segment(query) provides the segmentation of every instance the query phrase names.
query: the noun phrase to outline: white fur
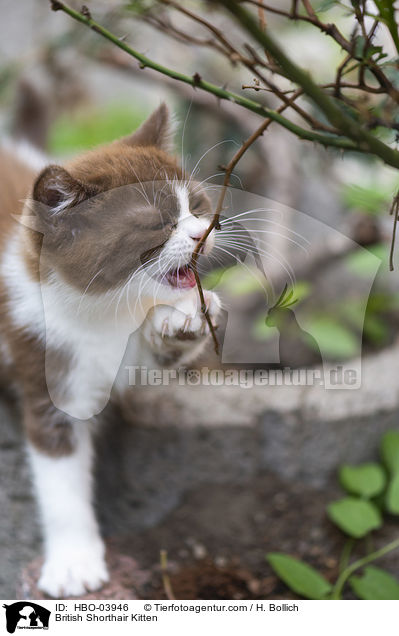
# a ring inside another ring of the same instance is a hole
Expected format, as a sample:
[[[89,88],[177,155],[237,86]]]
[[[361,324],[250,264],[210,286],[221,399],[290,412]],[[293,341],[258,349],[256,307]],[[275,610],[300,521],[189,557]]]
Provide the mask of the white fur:
[[[28,449],[44,529],[45,545],[45,562],[39,582],[39,588],[53,597],[73,596],[81,596],[88,590],[98,589],[108,578],[104,555],[104,547],[93,511],[91,497],[91,480],[92,448],[90,432],[87,423],[75,423],[76,451],[70,456],[59,458],[53,458],[43,455],[30,445]]]
[[[143,327],[143,335],[150,344],[154,352],[167,352],[169,346],[175,350],[179,347],[181,354],[179,364],[184,365],[194,360],[203,350],[204,339],[209,335],[209,326],[201,310],[197,289],[192,289],[173,305],[158,305],[150,313]],[[220,312],[220,301],[214,292],[205,291],[204,296],[212,323],[215,324],[216,319]],[[195,339],[180,340],[178,347],[174,338],[182,332],[189,332]]]
[[[115,321],[115,307],[107,308],[111,304],[108,297],[82,297],[81,293],[55,278],[43,284],[32,280],[26,269],[19,248],[18,238],[14,237],[10,242],[4,254],[1,269],[1,273],[5,281],[10,299],[9,308],[14,324],[32,333],[46,344],[46,349],[63,350],[73,357],[71,370],[64,377],[63,387],[59,386],[58,379],[48,375],[46,379],[50,395],[56,407],[73,417],[86,420],[99,412],[106,406],[125,351],[129,335],[137,329],[145,318],[145,307],[139,312],[140,318],[136,323],[130,315],[121,310],[119,318]]]
[[[14,324],[18,327],[25,328],[43,340],[45,336],[40,284],[32,279],[27,273],[23,261],[21,253],[21,238],[19,234],[20,229],[17,226],[15,234],[9,241],[5,249],[2,257],[0,274],[5,283],[11,301],[9,307]]]
[[[161,284],[144,273],[129,287],[99,295],[83,294],[70,286],[54,273],[42,283],[32,280],[26,268],[20,249],[20,226],[2,256],[1,273],[9,295],[9,310],[14,324],[36,335],[48,348],[66,352],[72,356],[72,364],[64,378],[64,386],[60,389],[57,379],[47,377],[49,392],[55,405],[73,418],[88,419],[103,409],[107,402],[128,342],[132,364],[148,364],[170,347],[181,353],[180,363],[185,363],[194,358],[202,349],[208,328],[200,311],[196,289],[184,290]],[[92,452],[89,426],[88,422],[74,421],[74,429],[77,442],[76,452],[66,457],[52,459],[29,446],[29,452],[43,523],[45,542],[45,561],[39,583],[39,588],[54,597],[84,594],[86,588],[96,590],[107,578],[103,543],[100,537],[91,502],[91,474]],[[161,252],[170,269],[188,263],[199,238],[208,227],[209,220],[195,218],[190,214],[187,188],[177,188],[180,205],[179,225]],[[218,298],[211,292],[206,292],[211,318],[215,318],[219,310]],[[186,330],[195,335],[194,341],[173,340],[179,330]]]
[[[122,360],[130,334],[137,332],[144,321],[150,307],[165,302],[171,307],[170,328],[175,334],[179,329],[178,325],[186,318],[179,319],[184,313],[184,301],[188,298],[188,309],[186,313],[191,316],[190,331],[203,335],[208,334],[199,310],[193,319],[191,308],[192,298],[197,303],[197,295],[190,290],[173,289],[167,285],[160,285],[144,273],[141,278],[146,284],[144,297],[137,303],[137,296],[140,292],[140,280],[132,284],[129,296],[122,293],[122,300],[116,310],[115,304],[119,294],[114,292],[98,296],[83,294],[69,285],[54,274],[44,282],[33,281],[26,269],[20,249],[21,240],[17,233],[6,248],[1,265],[1,273],[5,281],[10,299],[9,307],[14,324],[33,333],[43,341],[48,349],[64,350],[73,357],[72,366],[64,378],[63,387],[59,386],[59,379],[49,374],[46,379],[50,396],[55,406],[74,418],[87,419],[102,411],[107,403]],[[164,248],[162,257],[170,268],[179,267],[189,262],[197,241],[207,228],[210,220],[194,218],[189,209],[187,188],[179,185],[175,188],[180,204],[180,214],[177,228]],[[143,363],[149,362],[138,349],[138,333],[133,339],[130,356],[140,357]],[[158,321],[151,329],[151,342],[154,343],[154,333],[163,337],[162,327],[157,330]],[[179,308],[173,311],[173,307],[177,302]]]
[[[177,257],[177,267],[188,263],[191,259],[193,250],[195,249],[197,242],[206,231],[210,223],[209,217],[196,217],[191,213],[189,203],[189,194],[187,185],[179,183],[175,185],[175,190],[179,203],[180,211],[177,228],[165,247],[164,251]],[[214,234],[212,230],[206,241],[204,253],[209,253],[213,246],[214,242]]]

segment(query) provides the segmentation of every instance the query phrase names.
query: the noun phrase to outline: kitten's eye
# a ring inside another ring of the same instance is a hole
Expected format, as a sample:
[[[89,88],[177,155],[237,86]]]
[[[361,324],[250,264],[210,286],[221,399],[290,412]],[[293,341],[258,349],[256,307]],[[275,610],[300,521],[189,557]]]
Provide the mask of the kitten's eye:
[[[202,202],[200,201],[196,201],[191,205],[190,210],[193,215],[194,216],[198,218],[198,217],[200,214],[202,206]]]
[[[193,216],[198,217],[203,215],[207,213],[209,209],[209,204],[207,198],[200,195],[194,195],[191,200],[190,205],[190,211]]]
[[[177,227],[177,223],[168,222],[164,224],[164,229],[168,231],[172,231],[176,229]]]
[[[152,230],[157,231],[171,231],[175,229],[176,229],[177,225],[176,223],[169,221],[164,221],[160,220],[156,223],[153,223],[151,227]]]

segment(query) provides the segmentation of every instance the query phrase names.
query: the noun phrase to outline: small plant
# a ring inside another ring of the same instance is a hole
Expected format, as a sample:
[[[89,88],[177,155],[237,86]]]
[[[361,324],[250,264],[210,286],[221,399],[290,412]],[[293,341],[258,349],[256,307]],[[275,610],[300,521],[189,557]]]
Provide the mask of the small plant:
[[[274,571],[285,584],[298,595],[308,599],[341,599],[344,587],[348,582],[353,593],[359,598],[365,600],[399,600],[399,580],[384,570],[371,564],[378,559],[399,547],[399,538],[377,550],[350,563],[350,557],[353,549],[359,540],[369,536],[372,531],[381,528],[384,522],[384,513],[399,515],[399,431],[390,431],[382,436],[380,447],[381,463],[366,463],[355,466],[345,465],[339,468],[339,482],[348,495],[327,505],[328,517],[348,538],[343,550],[339,575],[335,583],[331,583],[312,567],[288,555],[280,553],[269,553],[266,558]]]

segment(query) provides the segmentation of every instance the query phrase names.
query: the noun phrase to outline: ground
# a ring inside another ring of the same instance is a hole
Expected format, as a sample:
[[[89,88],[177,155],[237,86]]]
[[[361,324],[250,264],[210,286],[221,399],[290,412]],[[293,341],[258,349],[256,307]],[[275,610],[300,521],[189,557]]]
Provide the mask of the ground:
[[[217,479],[204,479],[169,500],[160,483],[159,493],[151,493],[143,475],[144,487],[132,492],[129,500],[129,483],[116,484],[112,478],[104,489],[104,478],[98,480],[99,514],[107,541],[112,582],[93,598],[140,598],[147,599],[166,598],[160,567],[160,550],[167,550],[172,593],[179,599],[251,599],[296,598],[273,574],[265,559],[265,554],[270,551],[282,551],[306,560],[332,581],[336,578],[344,537],[328,520],[325,513],[325,504],[341,495],[335,479],[322,488],[314,488],[300,480],[286,480],[269,471],[259,470],[250,474],[243,469],[241,479],[236,475],[223,484]],[[41,598],[35,587],[40,561],[40,542],[34,502],[32,498],[17,413],[4,401],[1,412],[0,451],[1,498],[0,535],[1,564],[0,573],[0,598]],[[398,523],[392,520],[375,537],[376,545],[382,545],[397,535]],[[394,573],[399,574],[399,556],[391,555],[382,564]],[[172,471],[174,455],[169,458],[168,469]],[[168,456],[168,446],[161,443],[164,453]],[[110,463],[115,461],[115,454],[110,452]],[[164,506],[160,505],[158,494],[164,499]],[[113,505],[119,498],[121,505]],[[147,507],[148,497],[153,503]],[[217,452],[213,459],[217,463]]]

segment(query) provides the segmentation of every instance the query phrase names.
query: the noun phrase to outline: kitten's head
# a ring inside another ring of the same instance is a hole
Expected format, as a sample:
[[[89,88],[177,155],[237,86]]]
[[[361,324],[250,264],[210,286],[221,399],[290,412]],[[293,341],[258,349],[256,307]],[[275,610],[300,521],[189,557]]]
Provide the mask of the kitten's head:
[[[87,153],[63,167],[50,165],[38,176],[33,189],[33,199],[29,206],[30,220],[27,224],[38,232],[30,234],[30,253],[37,256],[40,249],[40,267],[42,276],[64,281],[86,295],[99,294],[125,289],[153,298],[157,302],[165,301],[195,286],[195,279],[188,266],[194,250],[210,223],[212,210],[209,199],[199,184],[186,178],[170,151],[170,120],[167,108],[163,103],[136,132],[125,138]],[[203,251],[208,254],[213,242],[212,234],[204,244]]]

